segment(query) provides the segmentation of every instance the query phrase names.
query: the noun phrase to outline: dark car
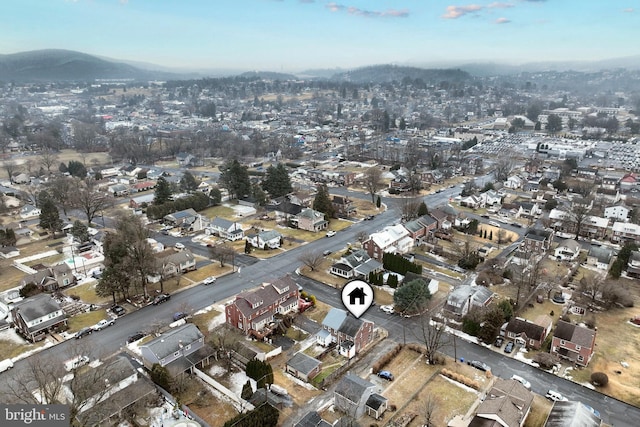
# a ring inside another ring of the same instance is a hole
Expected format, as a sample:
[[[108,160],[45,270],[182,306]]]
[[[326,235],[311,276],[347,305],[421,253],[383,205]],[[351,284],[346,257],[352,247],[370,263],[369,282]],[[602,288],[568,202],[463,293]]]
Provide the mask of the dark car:
[[[374,217],[374,215],[368,215],[364,217],[364,220],[372,220]]]
[[[110,308],[111,312],[118,317],[119,317],[125,314],[126,312],[126,310],[122,307],[118,305],[115,305]]]
[[[393,374],[391,372],[384,370],[380,371],[379,371],[377,375],[381,378],[386,379],[384,380],[392,381],[394,378]]]
[[[332,252],[331,250],[326,250],[324,251],[323,252],[323,256],[327,256],[333,253]]]
[[[165,302],[169,300],[171,296],[168,294],[160,294],[155,297],[152,303],[153,305],[157,305]]]
[[[91,327],[85,327],[76,333],[74,337],[76,339],[80,339],[84,337],[85,336],[92,334],[93,330]]]
[[[178,321],[179,320],[187,317],[188,315],[187,313],[183,312],[176,312],[175,314],[174,312],[173,319],[174,321]]]
[[[499,336],[495,339],[494,346],[499,347],[501,347],[504,341],[503,337]]]
[[[145,334],[141,332],[138,332],[132,335],[127,338],[127,343],[131,343],[139,340],[143,338],[144,338]]]
[[[482,371],[490,371],[491,369],[488,365],[483,362],[474,360],[472,361],[466,362],[471,366]]]
[[[504,349],[505,354],[506,353],[510,353],[513,351],[514,347],[514,343],[513,341],[509,341],[506,345]]]

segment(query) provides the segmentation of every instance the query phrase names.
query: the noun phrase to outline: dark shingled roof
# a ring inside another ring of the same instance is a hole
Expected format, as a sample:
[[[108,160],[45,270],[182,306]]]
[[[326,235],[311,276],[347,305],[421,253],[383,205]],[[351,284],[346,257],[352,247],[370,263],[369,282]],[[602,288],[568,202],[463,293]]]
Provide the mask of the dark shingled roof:
[[[359,402],[361,398],[369,387],[374,387],[375,385],[368,381],[363,379],[358,376],[351,373],[349,373],[336,385],[335,393],[346,398],[352,402]]]
[[[593,330],[563,321],[559,319],[554,332],[554,337],[571,342],[585,348],[592,348],[596,332]]]
[[[303,353],[299,352],[287,361],[286,364],[297,371],[307,375],[317,368],[321,363],[320,361],[314,358]]]

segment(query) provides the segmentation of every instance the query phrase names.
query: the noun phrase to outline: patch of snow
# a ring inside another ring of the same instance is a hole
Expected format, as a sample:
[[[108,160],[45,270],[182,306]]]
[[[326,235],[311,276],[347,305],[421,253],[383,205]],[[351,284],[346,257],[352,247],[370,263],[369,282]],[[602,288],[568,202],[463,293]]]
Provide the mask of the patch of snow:
[[[479,396],[480,394],[478,391],[459,382],[453,380],[445,376],[440,374],[442,378],[456,386],[460,387],[466,391],[473,393]]]
[[[27,342],[17,334],[13,328],[9,328],[0,332],[0,340],[5,341],[10,341],[19,344],[27,344]]]
[[[223,374],[227,372],[226,369],[225,369],[221,366],[219,366],[215,365],[211,367],[208,372],[209,372],[210,376],[214,377],[223,375]]]
[[[241,395],[242,389],[245,383],[249,380],[254,391],[257,389],[257,385],[256,381],[248,377],[245,372],[236,372],[231,375],[229,379],[230,384],[229,385],[229,389],[234,393],[239,396]]]
[[[317,388],[312,385],[297,378],[293,376],[286,372],[284,372],[284,375],[292,381],[301,386],[309,390],[317,390]]]

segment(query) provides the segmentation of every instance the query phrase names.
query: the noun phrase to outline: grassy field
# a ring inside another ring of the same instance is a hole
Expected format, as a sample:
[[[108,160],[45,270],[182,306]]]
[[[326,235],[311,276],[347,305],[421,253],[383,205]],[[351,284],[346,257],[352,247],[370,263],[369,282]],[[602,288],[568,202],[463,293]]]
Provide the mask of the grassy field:
[[[543,427],[545,423],[549,413],[553,407],[553,403],[549,400],[539,395],[534,395],[534,399],[531,406],[531,411],[526,420],[525,421],[524,427]]]
[[[316,306],[305,311],[304,314],[306,316],[310,319],[315,321],[321,323],[324,318],[329,311],[331,307],[328,305],[320,301],[316,301]]]
[[[58,239],[54,240],[48,239],[36,241],[19,247],[20,253],[19,257],[12,259],[0,259],[0,292],[13,288],[19,285],[19,283],[27,274],[12,266],[12,263],[16,260],[54,249],[58,249],[63,239]]]
[[[35,344],[26,343],[26,341],[23,343],[19,343],[13,340],[0,339],[0,360],[3,360],[16,357],[26,352],[32,351],[41,347],[45,344],[45,340]]]
[[[72,317],[68,318],[69,333],[74,333],[85,327],[88,327],[94,325],[100,321],[100,320],[109,318],[109,317],[105,310],[97,310],[79,314]]]
[[[94,304],[99,305],[112,303],[112,297],[101,297],[97,296],[95,291],[95,287],[98,282],[97,280],[75,286],[71,288],[65,290],[65,295],[74,295],[80,298],[81,301],[90,304]]]

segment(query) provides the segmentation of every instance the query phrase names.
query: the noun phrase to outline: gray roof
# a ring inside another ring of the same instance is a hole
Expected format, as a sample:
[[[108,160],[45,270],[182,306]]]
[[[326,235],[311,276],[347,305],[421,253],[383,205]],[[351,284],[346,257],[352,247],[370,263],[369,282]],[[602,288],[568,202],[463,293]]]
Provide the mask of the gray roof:
[[[364,322],[349,315],[347,315],[343,321],[339,329],[339,332],[344,333],[348,337],[355,337],[358,332],[362,326]]]
[[[358,266],[357,266],[355,270],[359,273],[367,277],[370,272],[376,271],[381,269],[382,268],[382,264],[376,260],[374,259],[369,259],[364,263]]]
[[[479,304],[483,304],[487,301],[493,296],[493,292],[487,288],[482,286],[459,285],[449,294],[448,298],[448,302],[457,302],[462,303],[466,300],[471,296],[474,303]]]
[[[14,305],[14,310],[19,311],[22,318],[27,322],[32,321],[57,311],[61,310],[60,305],[48,294],[43,293],[27,298]]]
[[[301,374],[308,375],[322,363],[316,359],[301,352],[298,352],[286,362],[286,364],[297,371],[303,373]]]
[[[173,213],[165,216],[165,218],[169,217],[175,219],[175,220],[187,218],[192,217],[197,215],[196,211],[194,209],[190,208],[188,209],[176,212]]]
[[[314,411],[310,411],[297,423],[293,427],[321,427],[330,426],[332,425],[322,419],[318,412]]]
[[[551,232],[545,230],[539,229],[531,229],[525,234],[525,239],[535,240],[539,241],[543,241],[549,238],[551,234]]]
[[[375,387],[375,385],[368,381],[361,378],[360,377],[349,372],[336,386],[335,393],[346,398],[352,402],[359,402],[367,389],[371,387]]]
[[[221,217],[216,217],[211,221],[210,225],[213,227],[224,230],[228,230],[236,223]],[[242,229],[241,227],[238,228]]]
[[[545,427],[599,427],[601,424],[601,420],[580,402],[568,401],[560,402],[555,402],[545,424]]]
[[[596,333],[594,330],[584,327],[560,320],[559,319],[553,336],[562,340],[569,341],[582,347],[590,349],[592,348]]]
[[[604,246],[591,246],[588,253],[588,257],[595,257],[599,262],[608,264],[613,256],[613,250]]]
[[[188,249],[184,249],[177,252],[172,249],[169,249],[164,251],[157,254],[157,259],[164,264],[173,263],[177,265],[195,260],[193,253]]]
[[[377,393],[373,393],[369,398],[366,403],[366,407],[367,406],[377,411],[382,405],[388,401],[389,400],[385,397]]]
[[[338,330],[347,316],[347,312],[343,310],[336,308],[332,307],[323,320],[322,323],[323,326],[326,326],[334,330]]]
[[[160,360],[174,353],[180,349],[182,345],[190,344],[204,337],[200,330],[193,324],[187,323],[164,333],[159,337],[141,346],[147,348]]]

